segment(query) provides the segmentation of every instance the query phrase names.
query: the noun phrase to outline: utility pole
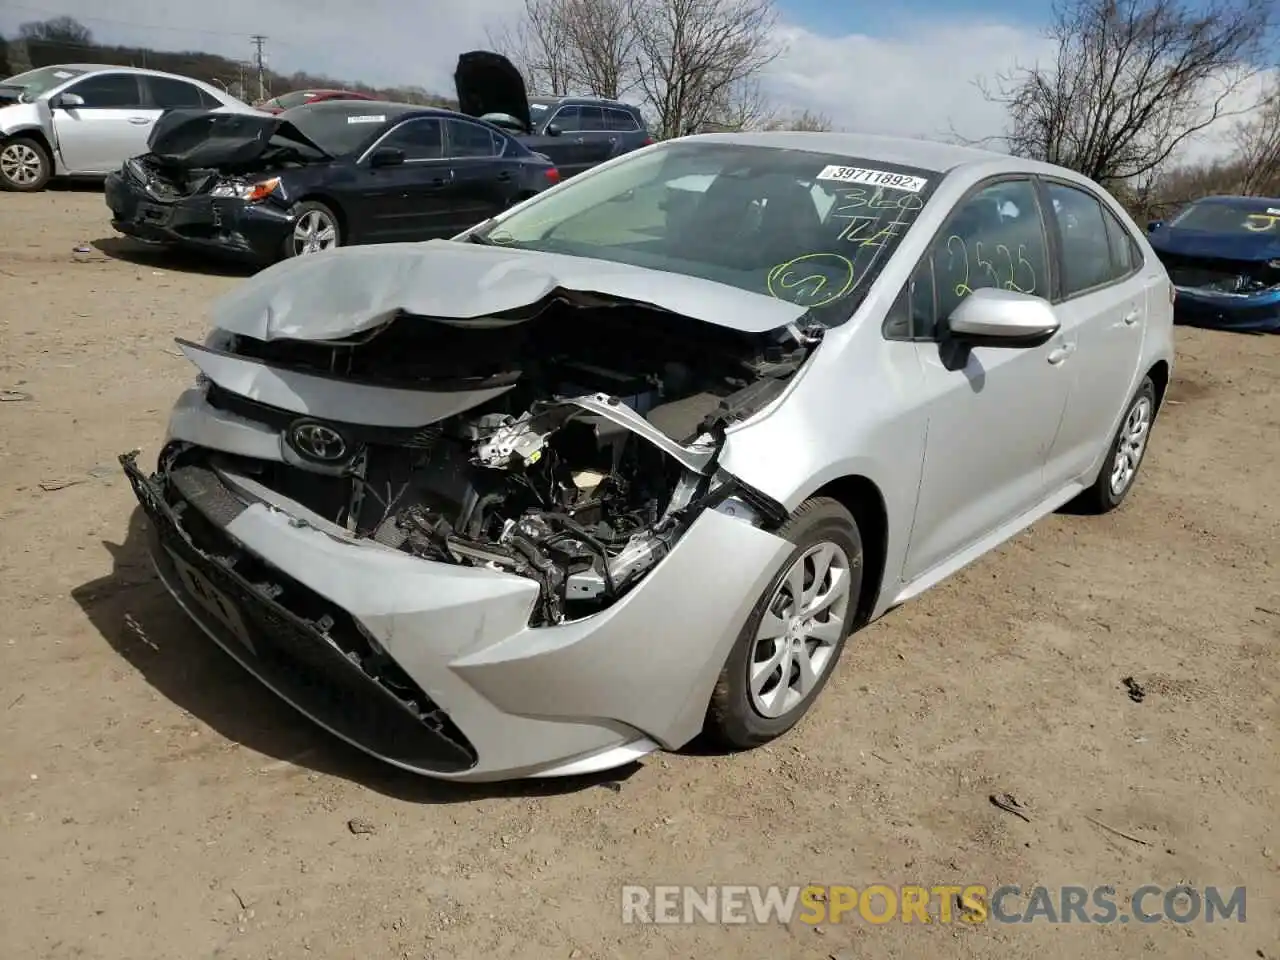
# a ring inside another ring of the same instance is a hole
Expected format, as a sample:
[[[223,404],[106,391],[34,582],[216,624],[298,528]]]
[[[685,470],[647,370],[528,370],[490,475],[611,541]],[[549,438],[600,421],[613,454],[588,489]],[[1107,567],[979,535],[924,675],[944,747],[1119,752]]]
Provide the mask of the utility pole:
[[[263,47],[268,38],[263,35],[252,35],[251,40],[255,48],[255,64],[257,73],[259,96],[259,101],[266,99],[265,68],[263,54]]]

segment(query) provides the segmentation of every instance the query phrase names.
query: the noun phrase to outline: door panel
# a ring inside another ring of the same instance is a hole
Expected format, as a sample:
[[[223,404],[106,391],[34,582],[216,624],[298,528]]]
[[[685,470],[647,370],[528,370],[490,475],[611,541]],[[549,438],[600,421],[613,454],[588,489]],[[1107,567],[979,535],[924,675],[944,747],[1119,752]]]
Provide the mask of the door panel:
[[[610,158],[617,142],[618,135],[608,129],[609,124],[604,109],[592,106],[580,106],[580,129],[578,135],[580,140],[579,161],[584,169],[597,165]]]
[[[453,236],[507,208],[514,199],[519,186],[514,163],[497,155],[507,146],[505,140],[485,127],[462,120],[448,120],[446,124],[446,152],[451,163],[452,178],[448,236]]]
[[[136,74],[94,74],[64,91],[84,98],[84,105],[70,108],[53,108],[52,115],[57,147],[68,173],[94,175],[111,173],[116,170],[128,159],[146,152],[149,134],[161,111],[146,105]]]
[[[363,163],[361,173],[369,187],[363,192],[368,230],[364,239],[368,242],[404,241],[449,235],[451,212],[456,202],[452,195],[453,177],[449,161],[444,158],[444,131],[440,119],[420,118],[407,121],[394,128],[378,143],[378,147],[404,151],[405,162],[393,166],[370,167],[368,158]]]
[[[1061,486],[1081,476],[1097,461],[1111,440],[1113,429],[1129,398],[1140,359],[1147,297],[1141,278],[1137,275],[1127,231],[1105,211],[1096,196],[1071,186],[1051,182],[1046,185],[1060,237],[1063,300],[1056,308],[1065,329],[1073,332],[1079,345],[1072,362],[1076,367],[1076,387],[1067,406],[1061,429],[1046,466],[1049,483]]]
[[[1064,332],[1038,348],[975,347],[962,369],[947,369],[937,337],[946,318],[973,289],[996,286],[1035,295],[1048,294],[1050,279],[1048,246],[1034,184],[1027,179],[991,184],[961,203],[934,241],[929,256],[920,264],[906,294],[911,307],[913,336],[934,338],[916,343],[923,374],[924,403],[928,412],[928,433],[916,513],[903,578],[913,580],[1038,504],[1047,494],[1045,466],[1071,392],[1074,367],[1061,359],[1072,347],[1071,335]]]

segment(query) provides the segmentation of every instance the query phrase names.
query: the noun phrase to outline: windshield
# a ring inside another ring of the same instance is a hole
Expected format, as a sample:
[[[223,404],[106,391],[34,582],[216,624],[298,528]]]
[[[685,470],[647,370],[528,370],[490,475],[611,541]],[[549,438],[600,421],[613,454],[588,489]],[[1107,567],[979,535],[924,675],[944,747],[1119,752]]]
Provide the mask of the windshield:
[[[381,130],[387,121],[416,108],[409,106],[394,106],[373,102],[332,100],[296,107],[279,114],[280,119],[290,123],[309,139],[335,157],[355,152],[374,134]]]
[[[24,99],[31,100],[85,73],[83,70],[58,66],[37,68],[14,76],[0,82],[2,86],[22,88]]]
[[[1202,201],[1191,206],[1171,222],[1168,226],[1201,231],[1231,234],[1280,233],[1280,205],[1261,201],[1256,204],[1244,204]]]
[[[817,321],[832,324],[846,320],[912,224],[941,176],[934,172],[868,160],[796,150],[725,143],[674,141],[635,153],[614,166],[575,179],[478,232],[481,242],[605,260],[704,278],[809,307]]]

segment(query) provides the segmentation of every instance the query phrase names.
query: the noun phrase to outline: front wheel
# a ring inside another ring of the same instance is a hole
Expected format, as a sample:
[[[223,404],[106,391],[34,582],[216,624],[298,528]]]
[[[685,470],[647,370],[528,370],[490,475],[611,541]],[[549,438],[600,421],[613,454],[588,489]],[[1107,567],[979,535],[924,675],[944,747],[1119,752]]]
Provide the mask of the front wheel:
[[[28,137],[16,137],[0,144],[0,189],[16,192],[37,192],[44,189],[52,175],[52,161],[47,151],[39,141]]]
[[[758,600],[725,664],[712,695],[705,731],[723,746],[739,750],[761,745],[787,732],[805,715],[824,687],[840,655],[855,618],[861,588],[863,564],[862,543],[855,518],[834,499],[818,497],[804,502],[777,535],[795,544],[794,550]]]
[[[338,217],[330,207],[318,201],[305,201],[296,205],[292,211],[295,216],[294,227],[284,244],[283,255],[287,258],[320,252],[340,246],[342,237]]]
[[[1145,377],[1131,400],[1109,447],[1099,474],[1093,485],[1077,498],[1080,506],[1087,512],[1098,514],[1109,512],[1121,504],[1132,487],[1146,452],[1150,433],[1156,414],[1156,394],[1154,384],[1150,377]]]

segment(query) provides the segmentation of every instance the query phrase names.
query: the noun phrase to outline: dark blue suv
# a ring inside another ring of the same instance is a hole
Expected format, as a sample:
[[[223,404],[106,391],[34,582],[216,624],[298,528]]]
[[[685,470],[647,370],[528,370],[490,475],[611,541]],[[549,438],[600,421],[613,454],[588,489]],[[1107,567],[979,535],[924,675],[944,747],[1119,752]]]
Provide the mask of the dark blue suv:
[[[530,149],[549,158],[565,178],[653,142],[638,108],[618,101],[589,97],[528,97],[522,76],[506,57],[487,51],[475,51],[461,55],[454,77],[460,112],[482,118],[508,130]]]

